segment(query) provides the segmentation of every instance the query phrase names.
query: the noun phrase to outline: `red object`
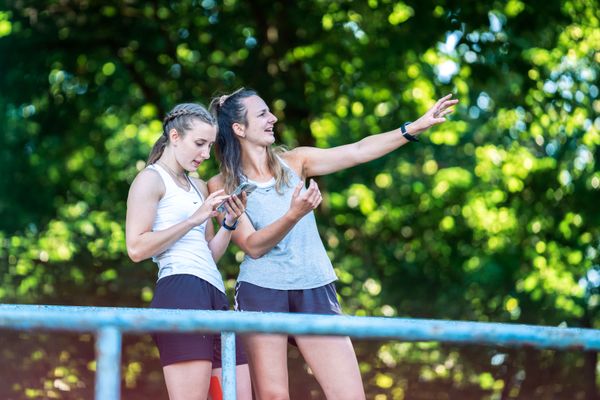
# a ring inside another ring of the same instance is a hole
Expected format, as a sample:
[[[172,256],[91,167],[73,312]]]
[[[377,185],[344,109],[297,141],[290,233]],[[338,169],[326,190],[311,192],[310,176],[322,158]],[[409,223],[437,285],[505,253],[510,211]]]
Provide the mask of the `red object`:
[[[212,400],[222,400],[223,396],[221,386],[219,379],[215,376],[211,376],[209,388],[209,396],[210,394]]]

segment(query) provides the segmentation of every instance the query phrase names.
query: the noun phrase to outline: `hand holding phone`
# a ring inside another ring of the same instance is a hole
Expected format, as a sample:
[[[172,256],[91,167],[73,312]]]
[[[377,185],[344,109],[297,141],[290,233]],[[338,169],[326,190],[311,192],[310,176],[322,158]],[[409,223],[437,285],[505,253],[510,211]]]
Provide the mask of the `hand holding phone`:
[[[257,187],[257,186],[251,183],[247,182],[242,182],[234,191],[231,195],[232,196],[237,196],[241,195],[242,192],[246,192],[246,195],[249,196]],[[215,209],[219,212],[222,213],[226,211],[225,206],[226,201],[224,201]]]

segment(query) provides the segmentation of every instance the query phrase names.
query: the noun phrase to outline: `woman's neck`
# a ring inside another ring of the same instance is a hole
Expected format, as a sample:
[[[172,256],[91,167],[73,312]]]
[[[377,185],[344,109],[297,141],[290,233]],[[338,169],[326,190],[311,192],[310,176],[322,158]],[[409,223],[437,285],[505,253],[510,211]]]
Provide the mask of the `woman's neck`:
[[[250,179],[261,182],[271,179],[273,175],[269,167],[268,158],[267,147],[259,146],[242,146],[241,159],[243,173]]]
[[[171,175],[175,183],[184,190],[189,191],[190,187],[189,179],[186,175],[186,172],[176,160],[174,156],[170,153],[166,152],[157,160],[157,163]]]
[[[157,161],[162,166],[167,168],[171,173],[177,177],[183,177],[186,172],[177,161],[172,153],[167,151],[166,148],[163,154]]]

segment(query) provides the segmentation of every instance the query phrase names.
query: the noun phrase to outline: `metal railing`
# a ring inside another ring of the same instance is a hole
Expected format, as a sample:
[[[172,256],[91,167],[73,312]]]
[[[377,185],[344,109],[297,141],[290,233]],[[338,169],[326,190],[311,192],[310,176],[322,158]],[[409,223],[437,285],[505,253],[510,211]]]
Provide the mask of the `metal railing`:
[[[236,400],[235,376],[235,333],[277,333],[299,335],[339,335],[360,338],[384,338],[405,341],[429,341],[478,344],[515,347],[524,346],[567,350],[600,351],[600,330],[588,329],[551,327],[513,324],[394,318],[338,316],[222,311],[208,311],[62,306],[26,305],[0,305],[0,328],[20,330],[38,330],[89,331],[97,333],[96,348],[97,364],[96,371],[95,400],[115,400],[120,398],[120,374],[121,342],[123,333],[168,332],[186,332],[199,331],[216,333],[222,332],[223,394],[225,400]]]

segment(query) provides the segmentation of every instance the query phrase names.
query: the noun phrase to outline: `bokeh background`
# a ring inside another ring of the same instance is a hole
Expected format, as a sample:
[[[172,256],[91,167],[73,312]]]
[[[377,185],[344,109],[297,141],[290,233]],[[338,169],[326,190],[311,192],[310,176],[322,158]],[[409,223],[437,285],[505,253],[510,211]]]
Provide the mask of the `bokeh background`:
[[[296,0],[192,0],[180,1],[7,0],[0,4],[0,303],[147,307],[152,297],[157,268],[149,261],[134,265],[127,257],[123,238],[127,190],[161,131],[161,117],[178,102],[208,103],[211,96],[246,86],[259,90],[279,119],[276,129],[280,144],[328,147],[351,142],[417,118],[441,96],[452,91],[461,101],[450,121],[424,135],[421,143],[408,145],[377,161],[318,179],[325,198],[317,213],[320,231],[339,277],[338,289],[345,312],[351,315],[428,318],[599,328],[600,242],[600,105],[599,94],[600,36],[598,3],[594,0],[468,1],[436,0]],[[368,399],[598,399],[598,361],[596,353],[387,341],[355,341]],[[93,335],[0,331],[0,399],[92,399],[95,364]],[[157,354],[149,336],[125,336],[122,362],[124,399],[167,399]],[[322,394],[294,348],[290,349],[292,399],[322,399]],[[230,295],[242,254],[233,246],[220,264]],[[213,158],[199,167],[198,176],[209,179],[218,169]]]

